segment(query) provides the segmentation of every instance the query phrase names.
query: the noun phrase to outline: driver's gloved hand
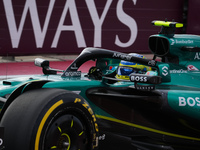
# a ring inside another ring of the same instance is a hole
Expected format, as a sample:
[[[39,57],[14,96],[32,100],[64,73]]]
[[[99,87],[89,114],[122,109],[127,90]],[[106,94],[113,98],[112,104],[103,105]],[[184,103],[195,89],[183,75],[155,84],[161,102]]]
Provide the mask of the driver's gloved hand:
[[[89,77],[92,78],[99,80],[103,79],[102,78],[102,73],[101,69],[93,66],[93,67],[90,68],[88,74]]]

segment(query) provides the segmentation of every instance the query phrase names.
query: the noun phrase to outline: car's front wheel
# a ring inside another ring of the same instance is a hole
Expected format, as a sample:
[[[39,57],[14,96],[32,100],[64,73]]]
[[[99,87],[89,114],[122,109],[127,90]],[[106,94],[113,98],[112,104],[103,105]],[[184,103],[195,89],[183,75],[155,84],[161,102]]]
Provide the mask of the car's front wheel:
[[[76,94],[65,90],[57,89],[38,89],[36,90],[28,91],[17,97],[15,101],[9,106],[4,115],[1,121],[1,126],[5,127],[5,137],[4,135],[5,145],[6,149],[35,150],[89,150],[97,148],[97,142],[98,126],[93,112],[89,105],[83,98]]]

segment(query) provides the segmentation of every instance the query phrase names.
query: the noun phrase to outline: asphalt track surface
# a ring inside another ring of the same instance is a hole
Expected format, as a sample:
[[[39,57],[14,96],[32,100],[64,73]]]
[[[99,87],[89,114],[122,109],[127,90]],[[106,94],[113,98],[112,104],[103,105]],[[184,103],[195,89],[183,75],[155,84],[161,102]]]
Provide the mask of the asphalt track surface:
[[[0,63],[0,78],[12,76],[28,75],[35,74],[43,74],[42,69],[41,67],[35,66],[34,62],[7,62],[5,63]],[[67,67],[71,64],[73,60],[69,60],[67,61],[50,61],[50,67],[53,68],[62,70],[66,70]],[[95,65],[95,62],[91,61],[89,61],[85,63],[78,69],[83,72],[88,72],[89,68]]]

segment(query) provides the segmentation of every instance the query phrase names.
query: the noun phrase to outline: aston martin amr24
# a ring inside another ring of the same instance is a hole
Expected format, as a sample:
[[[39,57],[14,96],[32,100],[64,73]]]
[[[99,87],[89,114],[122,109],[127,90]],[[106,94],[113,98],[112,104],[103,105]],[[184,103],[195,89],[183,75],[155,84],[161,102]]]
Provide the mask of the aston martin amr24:
[[[149,36],[149,48],[154,55],[153,59],[148,59],[134,55],[98,48],[86,48],[82,52],[72,63],[66,70],[62,70],[51,68],[48,60],[44,60],[39,58],[35,59],[35,65],[41,67],[44,74],[40,75],[25,76],[17,78],[2,80],[0,86],[0,104],[1,108],[0,119],[0,129],[1,149],[40,150],[88,150],[97,149],[102,150],[111,149],[152,150],[196,150],[200,149],[200,48],[200,37],[196,35],[179,34],[175,34],[175,29],[183,25],[176,22],[154,21],[152,23],[156,26],[161,26],[161,33]],[[90,60],[95,61],[96,65],[91,67],[88,73],[83,73],[79,70],[80,66]],[[129,63],[146,67],[142,70],[138,68],[136,70],[128,68]],[[130,62],[123,66],[123,62]],[[124,76],[123,71],[129,73]]]

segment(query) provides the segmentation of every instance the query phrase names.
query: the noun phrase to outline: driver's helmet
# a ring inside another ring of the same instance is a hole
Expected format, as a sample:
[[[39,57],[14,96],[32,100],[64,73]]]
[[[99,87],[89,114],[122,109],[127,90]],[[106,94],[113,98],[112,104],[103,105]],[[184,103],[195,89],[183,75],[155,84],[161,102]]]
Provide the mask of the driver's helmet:
[[[121,79],[129,80],[129,75],[132,73],[140,74],[144,74],[148,71],[151,71],[151,67],[150,67],[136,63],[132,62],[128,62],[128,61],[121,60],[121,61],[117,70],[116,78]],[[134,53],[130,53],[129,55],[142,58],[146,58],[145,57],[139,54]]]

